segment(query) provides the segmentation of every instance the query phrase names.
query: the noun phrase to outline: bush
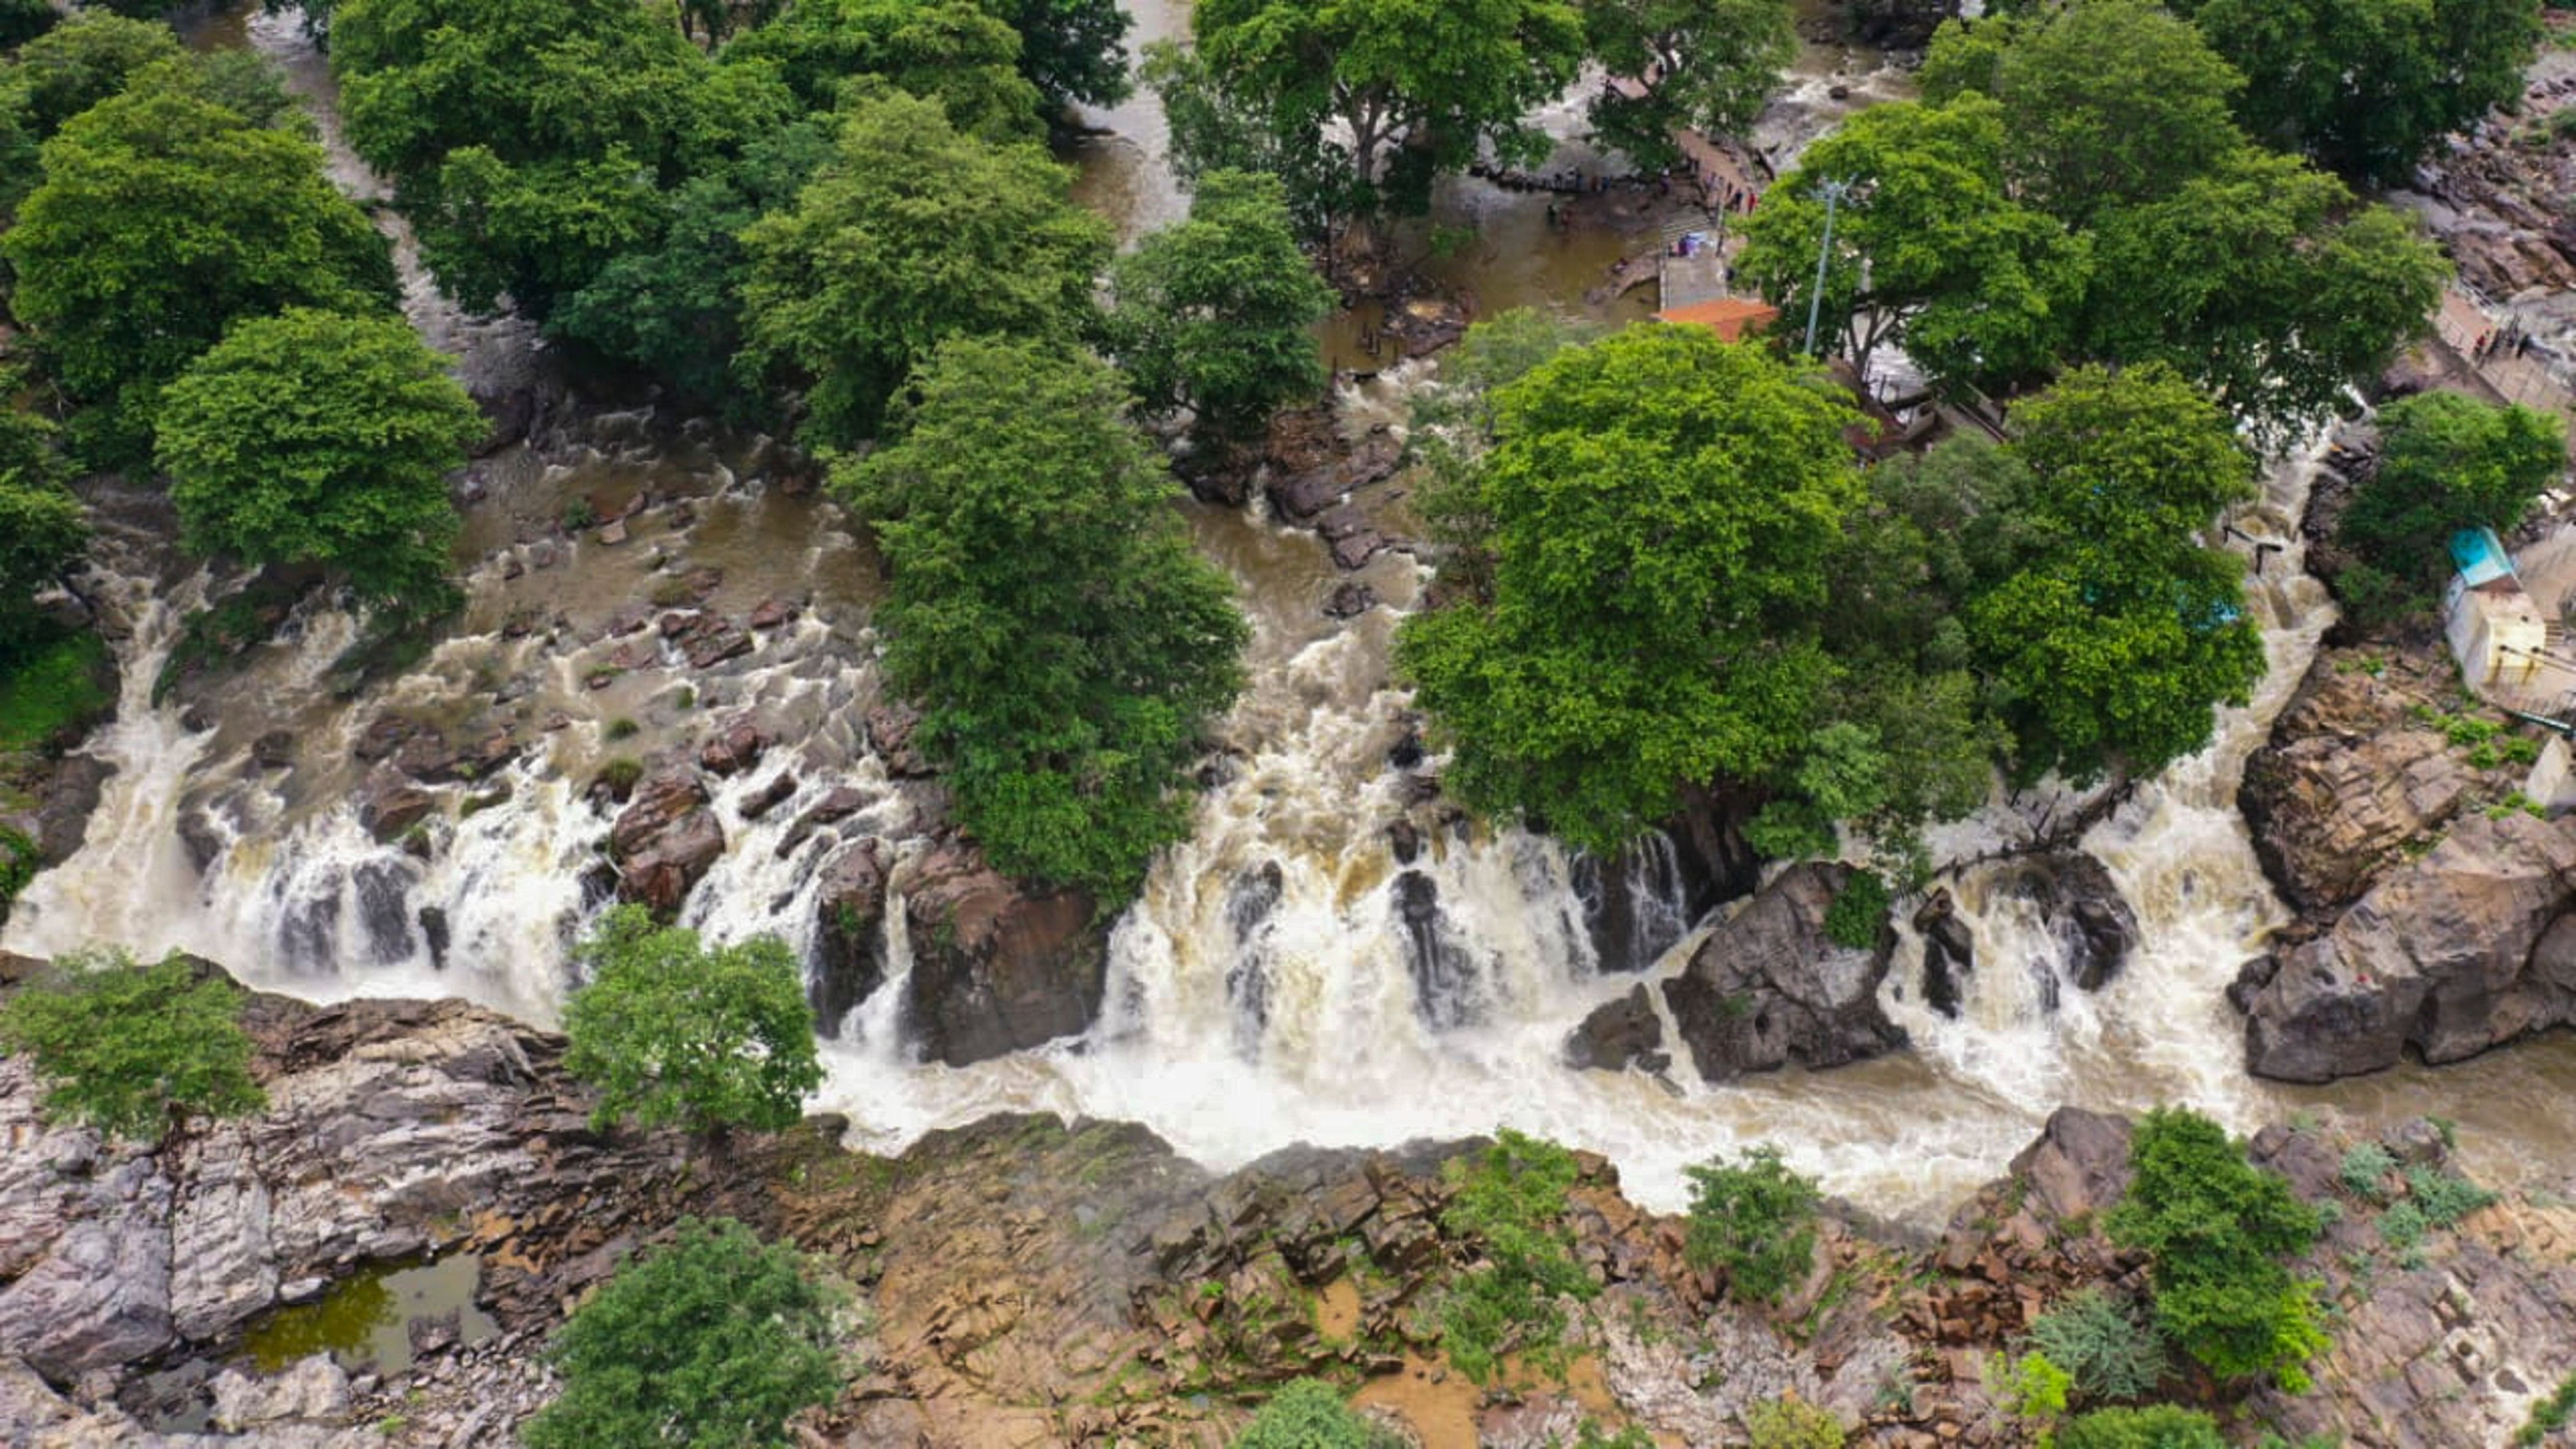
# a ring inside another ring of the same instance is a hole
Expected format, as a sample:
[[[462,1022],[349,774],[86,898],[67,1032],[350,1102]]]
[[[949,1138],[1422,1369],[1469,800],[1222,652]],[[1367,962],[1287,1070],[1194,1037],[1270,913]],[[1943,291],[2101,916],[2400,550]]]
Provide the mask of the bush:
[[[1841,1449],[1847,1438],[1845,1429],[1830,1412],[1793,1398],[1781,1398],[1752,1406],[1744,1415],[1750,1449]]]
[[[2031,1352],[2014,1361],[1997,1354],[1987,1378],[1993,1385],[1996,1402],[2014,1417],[2037,1426],[2043,1436],[2067,1409],[2073,1381],[2071,1375],[2042,1352]]]
[[[1777,1149],[1766,1145],[1751,1149],[1740,1166],[1728,1164],[1722,1155],[1688,1171],[1694,1186],[1686,1254],[1693,1266],[1721,1268],[1726,1274],[1730,1293],[1743,1301],[1774,1302],[1807,1272],[1814,1254],[1813,1211],[1821,1196],[1815,1183],[1785,1166]]]
[[[2355,1197],[2375,1203],[2386,1199],[2386,1178],[2395,1170],[2396,1160],[2387,1149],[2375,1143],[2362,1143],[2347,1150],[2342,1159],[2339,1174],[2341,1185]]]
[[[2370,564],[2398,578],[2431,582],[2449,572],[2445,543],[2458,528],[2481,525],[2508,532],[2567,466],[2562,425],[2552,415],[2516,405],[2495,406],[2454,392],[2421,393],[2390,404],[2381,411],[2383,442],[2379,468],[2357,491],[2337,530],[2339,541]]]
[[[0,824],[0,924],[5,924],[17,895],[31,882],[42,867],[41,850],[35,841],[19,830]]]
[[[685,1445],[692,1449],[738,1449],[789,1444],[784,1421],[804,1407],[829,1401],[838,1389],[842,1368],[831,1348],[828,1296],[807,1279],[793,1250],[763,1243],[740,1222],[682,1220],[673,1243],[627,1264],[565,1323],[549,1353],[565,1380],[564,1393],[522,1430],[527,1449],[590,1449],[610,1445]]]
[[[593,778],[594,787],[604,786],[618,798],[623,799],[641,779],[644,770],[641,762],[631,757],[622,756],[607,760]]]
[[[2058,1432],[2056,1449],[2228,1449],[2215,1424],[2207,1415],[2170,1405],[2155,1405],[2142,1408],[2114,1408],[2099,1410],[2071,1421]]]
[[[2576,1410],[2576,1375],[2571,1375],[2560,1383],[2551,1395],[2534,1403],[2525,1424],[2516,1431],[2512,1444],[2525,1449],[2542,1444],[2546,1437],[2565,1427]]]
[[[2074,1295],[2032,1323],[2031,1342],[2051,1361],[2069,1372],[2082,1399],[2093,1402],[2112,1402],[2142,1398],[2153,1390],[2165,1373],[2166,1357],[2162,1344],[2130,1307],[2095,1287]]]
[[[95,633],[63,634],[31,650],[12,665],[0,666],[0,753],[41,750],[75,737],[112,712],[116,700],[102,680],[110,674],[107,645]]]
[[[1561,1294],[1589,1300],[1599,1288],[1572,1256],[1573,1236],[1563,1221],[1569,1193],[1579,1173],[1570,1150],[1503,1128],[1494,1144],[1471,1158],[1453,1159],[1444,1169],[1457,1189],[1441,1219],[1444,1229],[1478,1243],[1485,1261],[1453,1283],[1442,1309],[1443,1343],[1451,1362],[1479,1384],[1492,1380],[1503,1354],[1517,1346],[1544,1360],[1559,1358],[1566,1317],[1556,1301]]]
[[[572,995],[565,1014],[567,1071],[602,1090],[591,1120],[602,1131],[629,1114],[646,1127],[677,1123],[700,1132],[740,1126],[777,1130],[798,1121],[803,1097],[823,1081],[799,964],[787,945],[770,935],[729,946],[704,948],[693,930],[658,927],[642,906],[628,905],[611,910],[574,952],[592,979]]]
[[[2464,1177],[2444,1172],[2427,1165],[2409,1165],[2403,1173],[2411,1200],[2417,1205],[2428,1222],[2434,1226],[2447,1227],[2496,1201],[2496,1195]]]
[[[1233,1442],[1233,1449],[1399,1449],[1401,1439],[1351,1409],[1334,1387],[1313,1379],[1302,1379],[1287,1384],[1261,1407],[1245,1430]]]
[[[47,1084],[41,1107],[48,1122],[77,1121],[112,1135],[154,1143],[186,1112],[226,1118],[254,1112],[265,1104],[265,1095],[248,1070],[253,1047],[238,1022],[245,993],[226,976],[205,973],[176,952],[148,968],[121,950],[108,949],[68,955],[0,1007],[0,1049],[28,1055]]]
[[[1885,881],[1875,872],[1865,870],[1854,873],[1829,907],[1823,925],[1826,936],[1835,943],[1853,949],[1873,949],[1887,919],[1891,905],[1891,896]]]
[[[2152,1110],[2132,1137],[2132,1187],[2104,1223],[2114,1243],[2151,1255],[2157,1325],[2180,1347],[2222,1379],[2266,1373],[2295,1393],[2308,1384],[2302,1364],[2327,1343],[2310,1282],[2293,1279],[2282,1261],[2307,1251],[2322,1228],[2319,1213],[2297,1200],[2281,1175],[2253,1167],[2217,1123],[2185,1108]]]

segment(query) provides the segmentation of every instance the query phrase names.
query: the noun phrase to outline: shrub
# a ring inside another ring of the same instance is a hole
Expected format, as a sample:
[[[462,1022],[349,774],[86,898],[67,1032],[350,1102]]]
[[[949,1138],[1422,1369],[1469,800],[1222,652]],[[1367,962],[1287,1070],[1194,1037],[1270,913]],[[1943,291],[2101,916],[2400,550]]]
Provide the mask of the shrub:
[[[573,994],[566,1009],[567,1071],[602,1090],[591,1120],[602,1131],[629,1114],[646,1127],[677,1123],[702,1132],[738,1126],[777,1130],[799,1120],[802,1098],[823,1080],[798,962],[785,943],[770,935],[729,946],[704,948],[693,930],[658,927],[641,905],[611,910],[574,952],[592,979]]]
[[[588,1449],[608,1445],[685,1445],[692,1449],[746,1449],[789,1444],[784,1421],[804,1407],[829,1401],[839,1386],[841,1365],[831,1347],[828,1295],[805,1277],[800,1257],[787,1247],[765,1244],[739,1222],[682,1220],[673,1243],[627,1264],[565,1323],[549,1353],[565,1380],[564,1393],[522,1430],[527,1449]]]
[[[2410,1199],[2393,1204],[2380,1217],[2379,1228],[2383,1241],[2390,1247],[2398,1251],[2408,1266],[2413,1266],[2423,1239],[2431,1225],[2422,1208]]]
[[[1824,933],[1835,943],[1852,949],[1868,949],[1875,946],[1890,909],[1891,897],[1885,881],[1875,872],[1863,870],[1854,873],[1830,905],[1824,921]]]
[[[260,1109],[266,1097],[249,1072],[252,1044],[238,1023],[245,993],[221,974],[205,974],[176,952],[147,968],[119,949],[68,955],[0,1007],[0,1049],[28,1055],[47,1086],[41,1105],[47,1121],[77,1121],[112,1135],[156,1143],[182,1114],[237,1117]]]
[[[1599,1288],[1572,1257],[1573,1238],[1564,1221],[1568,1195],[1579,1173],[1571,1152],[1558,1145],[1501,1128],[1495,1143],[1471,1158],[1452,1159],[1445,1170],[1457,1189],[1442,1217],[1443,1228],[1478,1242],[1485,1261],[1453,1283],[1442,1309],[1443,1342],[1451,1362],[1479,1384],[1492,1380],[1504,1353],[1517,1346],[1543,1360],[1559,1357],[1565,1318],[1557,1297],[1592,1298]]]
[[[2141,1408],[2113,1408],[2098,1410],[2069,1422],[2057,1434],[2057,1449],[2228,1449],[2214,1422],[2207,1415],[2171,1405],[2154,1405]]]
[[[1726,1273],[1730,1292],[1744,1301],[1774,1302],[1807,1272],[1814,1253],[1813,1211],[1821,1196],[1815,1183],[1785,1166],[1777,1149],[1766,1145],[1748,1151],[1741,1165],[1731,1165],[1721,1156],[1688,1171],[1694,1186],[1686,1254],[1695,1267],[1718,1267]]]
[[[604,728],[603,737],[610,742],[617,742],[631,738],[640,732],[641,726],[631,717],[620,716],[609,721]]]
[[[0,924],[5,924],[17,895],[31,882],[42,867],[41,851],[36,842],[22,832],[6,826],[0,826]]]
[[[1791,1397],[1755,1404],[1744,1413],[1750,1449],[1842,1449],[1847,1437],[1843,1426],[1830,1412]]]
[[[2221,1378],[2270,1373],[2284,1388],[2300,1392],[2308,1382],[2301,1365],[2327,1342],[2314,1298],[2314,1283],[2294,1279],[2281,1261],[2307,1251],[2321,1229],[2320,1215],[2297,1199],[2281,1175],[2253,1167],[2217,1123],[2186,1108],[2152,1110],[2134,1131],[2132,1150],[2133,1179],[2129,1192],[2104,1222],[2113,1242],[2151,1255],[2157,1325],[2179,1346]]]
[[[1353,1410],[1332,1386],[1313,1379],[1301,1379],[1285,1385],[1263,1405],[1245,1429],[1233,1442],[1233,1449],[1399,1449],[1400,1439]]]
[[[1988,1377],[1995,1387],[1995,1401],[2014,1417],[2039,1426],[2042,1434],[2066,1411],[2073,1382],[2071,1375],[2042,1352],[2031,1352],[2011,1362],[1996,1354]]]
[[[2166,1357],[2161,1343],[2130,1307],[2098,1289],[2085,1289],[2034,1321],[2030,1340],[2048,1359],[2069,1372],[2080,1395],[2090,1402],[2112,1402],[2141,1398],[2152,1391],[2165,1373]]]
[[[2576,1413],[2576,1375],[2571,1375],[2560,1383],[2551,1395],[2534,1403],[2525,1424],[2516,1431],[2513,1444],[2524,1449],[2541,1444],[2545,1438],[2566,1426],[2572,1413]]]
[[[2409,1165],[2404,1171],[2410,1198],[2432,1226],[2447,1227],[2494,1202],[2497,1196],[2464,1177],[2444,1172],[2427,1165]]]
[[[2339,1176],[2342,1187],[2356,1197],[2373,1203],[2384,1201],[2386,1196],[2385,1179],[2396,1167],[2395,1159],[2387,1149],[2375,1143],[2364,1143],[2347,1150],[2342,1159]]]
[[[107,645],[96,633],[82,632],[59,636],[33,648],[12,664],[0,667],[0,753],[44,749],[78,735],[111,712],[116,700],[101,678],[109,673]]]
[[[622,756],[611,759],[603,764],[594,778],[594,786],[604,786],[613,794],[622,799],[630,792],[643,774],[643,765],[635,758]]]

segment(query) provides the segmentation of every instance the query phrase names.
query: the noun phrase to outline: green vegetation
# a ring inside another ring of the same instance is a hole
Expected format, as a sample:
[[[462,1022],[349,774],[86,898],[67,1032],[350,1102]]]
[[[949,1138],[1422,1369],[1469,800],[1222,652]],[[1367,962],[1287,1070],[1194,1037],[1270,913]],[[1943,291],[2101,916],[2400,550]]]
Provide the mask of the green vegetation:
[[[1814,1259],[1814,1212],[1822,1197],[1815,1182],[1785,1166],[1776,1147],[1765,1145],[1750,1149],[1739,1164],[1730,1164],[1722,1155],[1687,1171],[1694,1186],[1685,1253],[1693,1266],[1719,1268],[1726,1276],[1729,1294],[1743,1302],[1775,1303],[1807,1276]]]
[[[38,142],[54,134],[74,117],[120,92],[131,76],[156,63],[180,58],[185,52],[169,25],[133,19],[102,10],[84,9],[72,14],[39,38],[28,42],[8,71],[23,89],[19,98],[30,133]]]
[[[1830,1412],[1795,1398],[1782,1398],[1752,1405],[1744,1414],[1749,1449],[1841,1449],[1848,1439],[1844,1427]]]
[[[1058,109],[1075,102],[1100,107],[1115,105],[1131,92],[1125,39],[1134,20],[1116,0],[983,0],[984,8],[1019,32],[1019,69],[1050,106]]]
[[[2498,406],[2448,391],[2432,391],[2390,402],[2380,413],[2382,444],[2378,468],[2356,493],[2338,528],[2338,541],[2366,563],[2394,578],[2416,599],[2429,599],[2432,588],[2453,568],[2445,546],[2456,529],[2481,525],[2508,533],[2567,466],[2563,425],[2554,416],[2517,405]]]
[[[2434,141],[2519,98],[2542,31],[2537,0],[2174,0],[2173,11],[2193,21],[2213,47],[2247,77],[2236,106],[2245,126],[2267,144],[2304,153],[2357,180],[2400,185]]]
[[[82,556],[89,538],[81,503],[64,486],[67,470],[53,446],[54,427],[39,416],[19,409],[0,407],[0,669],[47,641],[48,631],[33,606],[33,596],[59,579]],[[0,400],[16,392],[21,380],[15,371],[0,367]],[[0,728],[0,750],[8,749],[14,732]],[[0,673],[0,688],[14,695],[17,685]],[[0,702],[0,713],[12,707]]]
[[[1812,149],[1744,224],[1749,243],[1738,269],[1792,314],[1809,302],[1825,209],[1820,185],[1829,178],[1855,184],[1841,209],[1822,298],[1844,349],[1858,360],[1886,341],[1900,343],[1944,387],[2018,388],[2063,364],[2164,362],[2272,438],[2337,407],[2352,382],[2374,375],[2401,341],[2421,331],[2446,269],[2436,250],[2397,212],[2356,202],[2341,180],[2249,142],[2231,113],[2245,83],[2193,27],[2145,0],[2076,0],[1942,26],[1923,71],[1923,103],[1873,108]]]
[[[2205,1414],[2175,1406],[2162,1404],[2136,1408],[2111,1408],[2098,1410],[2070,1421],[2057,1432],[2057,1449],[2228,1449],[2214,1422]]]
[[[2322,1227],[2320,1214],[2297,1199],[2281,1175],[2254,1167],[2215,1122],[2186,1108],[2157,1108],[2136,1126],[2132,1147],[2133,1179],[2128,1193],[2103,1223],[2114,1243],[2150,1254],[2157,1326],[2179,1346],[2221,1379],[2265,1373],[2295,1393],[2308,1386],[2303,1364],[2328,1342],[2310,1282],[2294,1279],[2283,1262],[2309,1249]]]
[[[146,458],[160,391],[237,321],[301,305],[356,311],[390,307],[396,293],[386,241],[323,176],[321,150],[299,134],[261,126],[183,86],[139,85],[77,116],[42,150],[44,177],[0,243],[19,278],[12,302],[67,391],[100,407],[75,419],[74,438],[93,462],[136,463]]]
[[[58,24],[62,18],[47,0],[0,0],[0,51],[14,49],[44,34]]]
[[[797,1122],[803,1098],[822,1081],[799,964],[791,949],[771,935],[720,948],[702,946],[693,930],[657,927],[645,908],[625,904],[610,911],[573,953],[589,980],[572,994],[565,1009],[566,1071],[601,1091],[591,1122],[603,1132],[629,1116],[646,1128],[676,1124],[701,1133],[740,1127],[775,1130]]]
[[[2053,1443],[2052,1430],[2066,1412],[2074,1382],[2070,1373],[2056,1364],[2043,1352],[2031,1352],[2013,1360],[1994,1354],[1986,1378],[1997,1404],[2017,1420],[2033,1426],[2037,1443]]]
[[[1277,177],[1220,170],[1199,178],[1187,221],[1145,237],[1136,250],[1117,259],[1111,270],[1112,305],[1105,326],[1110,350],[1121,362],[1148,413],[1165,414],[1187,407],[1211,440],[1241,442],[1258,436],[1275,409],[1311,398],[1324,384],[1323,366],[1310,329],[1332,310],[1336,298],[1301,255]]]
[[[1475,1244],[1481,1261],[1455,1278],[1441,1307],[1442,1344],[1452,1364],[1479,1384],[1493,1381],[1505,1354],[1517,1350],[1562,1372],[1566,1318],[1557,1300],[1564,1295],[1587,1301],[1600,1289],[1573,1256],[1574,1237],[1564,1218],[1579,1170],[1569,1149],[1502,1128],[1495,1143],[1475,1155],[1451,1160],[1443,1170],[1457,1190],[1442,1215],[1442,1228]]]
[[[0,925],[5,925],[17,895],[32,881],[43,865],[41,849],[37,842],[22,832],[8,826],[0,826]]]
[[[400,315],[361,317],[292,308],[278,316],[242,322],[173,382],[164,393],[156,453],[192,548],[275,563],[319,563],[344,573],[360,595],[414,611],[433,608],[453,595],[448,558],[460,526],[443,481],[486,430],[482,415],[448,373],[446,359],[429,349]]]
[[[1248,633],[1226,578],[1194,554],[1170,500],[1177,494],[1160,455],[1122,416],[1127,399],[1118,374],[1101,362],[1036,343],[977,340],[946,343],[914,380],[899,444],[834,465],[833,488],[876,527],[893,584],[879,615],[889,681],[923,702],[922,747],[946,768],[961,817],[1003,872],[1088,891],[1104,913],[1132,898],[1153,852],[1187,832],[1186,773],[1209,722],[1229,705],[1241,683],[1240,652]]]
[[[0,1005],[0,1048],[28,1057],[46,1085],[40,1108],[51,1123],[74,1122],[141,1143],[157,1143],[182,1116],[230,1117],[258,1111],[266,1096],[250,1072],[252,1044],[238,1022],[246,994],[227,977],[201,969],[177,953],[146,967],[118,949],[69,954]]]
[[[2031,1326],[2031,1344],[2070,1375],[2077,1397],[2088,1403],[2113,1403],[2141,1399],[2152,1393],[2164,1375],[2168,1364],[2162,1343],[2129,1306],[2098,1288],[2086,1288],[2039,1317]]]
[[[959,133],[997,142],[1032,139],[1036,130],[1039,93],[1018,69],[1020,45],[1011,27],[970,0],[798,0],[783,15],[736,40],[723,55],[728,69],[765,62],[809,110],[829,110],[852,78],[867,77],[939,105]]]
[[[1642,96],[1632,97],[1615,87],[1602,86],[1591,104],[1590,118],[1598,138],[1647,170],[1667,169],[1683,160],[1672,135],[1685,126],[1711,136],[1748,133],[1798,51],[1793,8],[1782,0],[1591,0],[1581,7],[1591,54],[1612,76],[1655,79]]]
[[[957,132],[937,105],[895,91],[853,99],[835,151],[789,211],[771,214],[743,234],[753,268],[744,289],[754,358],[792,365],[812,378],[805,435],[816,442],[844,448],[873,433],[897,387],[947,339],[999,335],[1071,340],[1092,315],[1091,289],[1111,250],[1108,223],[1068,202],[1069,172],[1034,144],[993,147]]]
[[[528,1449],[585,1449],[605,1445],[673,1444],[698,1449],[766,1449],[793,1444],[785,1421],[804,1407],[829,1402],[840,1390],[845,1366],[833,1346],[832,1297],[808,1279],[801,1258],[788,1246],[765,1244],[739,1222],[683,1219],[671,1243],[624,1264],[608,1284],[573,1313],[551,1344],[550,1356],[566,1380],[563,1395],[524,1425]]]
[[[1870,949],[1875,947],[1890,915],[1892,896],[1884,879],[1874,871],[1856,871],[1830,904],[1824,922],[1824,932],[1829,940],[1851,949]]]
[[[2525,1424],[2517,1429],[2512,1442],[2521,1449],[2542,1444],[2548,1437],[2564,1428],[2576,1412],[2576,1375],[2570,1375],[2548,1396],[2534,1403]]]
[[[1232,1441],[1232,1449],[1394,1449],[1402,1440],[1353,1410],[1332,1386],[1314,1379],[1299,1379],[1284,1385],[1262,1405],[1246,1428]]]
[[[112,677],[107,644],[96,635],[88,632],[58,636],[28,647],[0,673],[0,754],[39,751],[74,738],[111,712],[116,701],[104,681]]]

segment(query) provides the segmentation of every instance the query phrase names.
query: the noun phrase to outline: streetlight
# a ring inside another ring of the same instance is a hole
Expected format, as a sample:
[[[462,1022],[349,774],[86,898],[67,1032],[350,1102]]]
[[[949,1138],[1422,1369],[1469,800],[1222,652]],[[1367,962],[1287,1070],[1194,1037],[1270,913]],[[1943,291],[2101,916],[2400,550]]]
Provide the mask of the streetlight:
[[[1820,183],[1818,189],[1826,199],[1827,208],[1818,262],[1815,286],[1811,294],[1810,312],[1803,351],[1810,356],[1814,356],[1822,292],[1825,282],[1836,213],[1839,202],[1851,191],[1852,183],[1846,180],[1830,179]]]

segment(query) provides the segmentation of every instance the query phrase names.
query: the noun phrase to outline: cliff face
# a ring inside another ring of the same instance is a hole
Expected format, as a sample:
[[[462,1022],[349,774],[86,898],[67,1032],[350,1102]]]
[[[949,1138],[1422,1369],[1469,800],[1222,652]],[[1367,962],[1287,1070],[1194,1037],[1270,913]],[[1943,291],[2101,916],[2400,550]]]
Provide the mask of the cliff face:
[[[262,996],[252,1010],[270,1109],[145,1151],[38,1124],[24,1064],[0,1070],[0,1423],[34,1445],[500,1445],[554,1390],[538,1352],[577,1295],[684,1213],[735,1215],[803,1247],[865,1305],[847,1346],[861,1368],[836,1406],[808,1418],[802,1443],[965,1446],[1216,1441],[1277,1382],[1310,1372],[1339,1376],[1429,1444],[1570,1442],[1583,1418],[1630,1423],[1690,1446],[1738,1443],[1745,1409],[1788,1392],[1831,1409],[1872,1445],[2024,1444],[2030,1430],[1994,1408],[1984,1367],[2058,1297],[2088,1283],[2134,1291],[2144,1268],[2092,1230],[2126,1185],[2127,1124],[2068,1110],[1936,1239],[1829,1215],[1807,1273],[1775,1310],[1746,1309],[1683,1258],[1684,1225],[1628,1203],[1607,1163],[1585,1157],[1569,1220],[1600,1296],[1574,1316],[1572,1372],[1519,1393],[1484,1393],[1447,1367],[1438,1347],[1440,1296],[1475,1251],[1442,1225],[1456,1143],[1379,1153],[1293,1149],[1222,1177],[1185,1162],[1141,1127],[1010,1116],[931,1136],[893,1160],[844,1152],[835,1120],[715,1149],[674,1136],[600,1138],[587,1131],[585,1094],[560,1074],[560,1040],[460,1003],[369,1002],[322,1009]],[[2371,1205],[2355,1200],[2309,1266],[2343,1313],[2312,1395],[2247,1399],[2235,1420],[2395,1449],[2496,1443],[2576,1362],[2576,1212],[2518,1202],[2489,1208],[2402,1258],[2382,1244]],[[369,1265],[444,1251],[477,1255],[476,1303],[497,1325],[477,1342],[416,1319],[406,1366],[347,1373],[317,1357],[262,1376],[239,1353],[244,1327]],[[2335,1198],[2339,1144],[2276,1130],[2255,1147],[2312,1198]],[[2423,1127],[2388,1139],[2402,1158],[2438,1163],[2441,1140]]]

